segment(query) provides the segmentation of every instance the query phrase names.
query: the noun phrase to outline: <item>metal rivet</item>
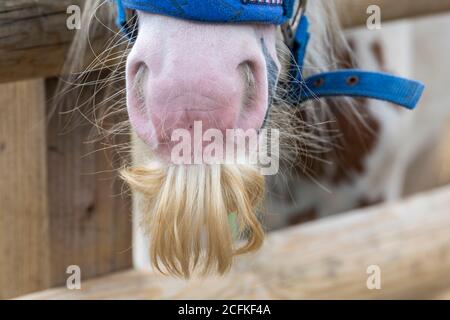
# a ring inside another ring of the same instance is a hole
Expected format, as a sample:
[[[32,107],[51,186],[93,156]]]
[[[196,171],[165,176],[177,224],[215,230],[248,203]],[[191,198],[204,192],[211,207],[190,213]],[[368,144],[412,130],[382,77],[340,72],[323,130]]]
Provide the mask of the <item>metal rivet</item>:
[[[316,88],[318,88],[322,86],[325,82],[324,78],[319,78],[315,80],[313,84]]]
[[[357,84],[358,84],[359,80],[359,77],[357,76],[351,76],[347,78],[347,83],[349,86],[353,86]]]

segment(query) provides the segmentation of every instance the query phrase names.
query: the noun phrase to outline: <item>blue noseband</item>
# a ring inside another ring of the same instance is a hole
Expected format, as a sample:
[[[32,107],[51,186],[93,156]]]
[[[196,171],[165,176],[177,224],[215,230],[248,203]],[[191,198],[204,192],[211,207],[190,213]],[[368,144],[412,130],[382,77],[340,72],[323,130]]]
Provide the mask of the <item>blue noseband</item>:
[[[292,35],[292,43],[288,44],[291,48],[295,61],[292,62],[291,74],[296,80],[292,82],[289,97],[293,103],[300,103],[308,100],[327,97],[349,96],[371,98],[390,102],[411,109],[415,108],[422,95],[424,87],[422,83],[379,72],[372,72],[353,69],[347,69],[317,74],[305,79],[301,76],[308,43],[310,36],[309,31],[309,21],[303,10],[296,30]],[[287,26],[295,11],[296,0],[116,0],[118,9],[117,24],[130,38],[132,33],[127,21],[125,8],[136,10],[188,20],[215,23],[260,23]],[[303,5],[306,0],[300,1]]]
[[[246,22],[274,24],[280,25],[284,23],[289,19],[292,12],[287,6],[292,7],[291,1],[275,0],[260,1],[256,0],[157,0],[121,0],[123,7],[131,9],[149,12],[157,14],[170,16],[187,20],[192,20],[205,22],[226,23],[233,23]]]

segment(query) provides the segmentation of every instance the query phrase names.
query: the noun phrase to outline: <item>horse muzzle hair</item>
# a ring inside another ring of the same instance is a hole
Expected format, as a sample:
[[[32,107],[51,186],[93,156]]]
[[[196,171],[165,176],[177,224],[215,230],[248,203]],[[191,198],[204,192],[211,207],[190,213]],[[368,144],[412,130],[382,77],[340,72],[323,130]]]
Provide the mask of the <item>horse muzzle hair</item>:
[[[221,274],[230,268],[233,256],[259,248],[263,239],[263,231],[256,214],[264,195],[264,180],[255,165],[242,163],[190,164],[174,164],[171,157],[174,146],[173,133],[178,129],[184,129],[193,137],[194,123],[201,122],[203,133],[215,128],[224,134],[227,129],[253,130],[257,132],[263,126],[269,106],[269,80],[279,75],[269,75],[268,68],[279,70],[276,52],[276,26],[243,24],[239,25],[209,24],[187,21],[170,17],[138,12],[139,30],[136,40],[128,57],[126,74],[127,90],[127,104],[130,122],[139,139],[146,145],[148,153],[145,161],[123,171],[122,176],[141,196],[142,225],[150,238],[150,254],[153,265],[162,272],[188,277],[197,265],[203,265],[204,274],[215,268]],[[235,248],[229,218],[230,214],[236,215],[240,233],[248,242]]]

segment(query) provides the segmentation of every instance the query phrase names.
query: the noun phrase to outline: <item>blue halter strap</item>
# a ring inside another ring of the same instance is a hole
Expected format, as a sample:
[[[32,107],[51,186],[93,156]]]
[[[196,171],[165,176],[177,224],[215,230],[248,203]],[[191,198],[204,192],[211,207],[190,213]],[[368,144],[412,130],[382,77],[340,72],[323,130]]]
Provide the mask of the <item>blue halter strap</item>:
[[[283,24],[289,19],[289,15],[291,11],[286,9],[292,1],[274,0],[117,0],[123,4],[121,9],[119,5],[119,11],[123,11],[123,7],[131,9],[137,10],[184,19],[204,22],[227,23],[234,23],[247,22],[273,24],[279,25]]]
[[[415,108],[424,90],[424,85],[417,81],[402,78],[384,73],[350,69],[339,70],[317,74],[305,79],[303,77],[303,67],[310,35],[308,18],[303,12],[293,36],[292,43],[288,44],[291,48],[295,61],[292,62],[291,73],[295,79],[291,87],[289,96],[294,103],[300,103],[308,100],[326,97],[336,97],[343,96],[362,97],[387,101],[411,109]],[[115,0],[117,4],[117,24],[128,37],[132,34],[127,21],[125,8],[153,13],[188,20],[215,23],[259,23],[281,25],[288,25],[295,12],[296,0]]]

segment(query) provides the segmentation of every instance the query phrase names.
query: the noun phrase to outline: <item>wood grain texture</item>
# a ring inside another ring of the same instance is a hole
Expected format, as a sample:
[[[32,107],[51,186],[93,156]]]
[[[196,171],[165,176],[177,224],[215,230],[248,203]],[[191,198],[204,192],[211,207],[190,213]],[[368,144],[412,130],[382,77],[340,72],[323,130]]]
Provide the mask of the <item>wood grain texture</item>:
[[[6,298],[46,288],[50,285],[49,272],[49,261],[50,257],[48,232],[49,228],[49,222],[47,196],[46,150],[45,92],[43,80],[29,80],[29,81],[0,85],[0,262],[0,298]]]
[[[69,265],[79,265],[84,279],[131,267],[131,212],[129,196],[122,195],[122,185],[112,164],[114,155],[111,148],[99,152],[104,146],[101,142],[89,143],[92,125],[86,124],[78,126],[73,124],[71,130],[66,129],[57,112],[48,120],[51,104],[46,100],[52,96],[56,81],[31,80],[23,82],[0,85],[0,298],[7,298],[65,283],[68,276],[65,271]]]
[[[82,5],[85,0],[0,0],[0,82],[7,82],[21,79],[50,77],[59,75],[68,49],[75,32],[66,28],[66,20],[68,16],[66,12],[68,5]],[[425,1],[417,0],[334,0],[339,8],[338,12],[345,27],[357,26],[365,23],[368,16],[366,12],[368,6],[372,4],[379,5],[382,10],[382,18],[384,22],[397,19],[416,17],[424,15],[450,11],[450,0],[429,0]],[[105,28],[98,28],[98,34],[92,35],[92,42],[100,48],[102,47],[102,41],[98,41],[105,38]]]
[[[114,149],[110,148],[103,150],[105,146],[100,142],[92,142],[92,124],[86,123],[77,123],[77,112],[68,115],[73,117],[68,127],[65,117],[61,117],[57,112],[51,117],[48,128],[48,172],[49,194],[50,224],[51,282],[52,286],[64,284],[68,276],[65,271],[69,265],[79,265],[84,279],[131,267],[131,216],[130,201],[127,195],[122,195],[122,182],[118,177],[112,162]],[[52,97],[57,80],[48,80],[47,84],[48,96]],[[85,90],[81,100],[93,94],[91,90]]]
[[[417,196],[400,203],[384,205],[341,215],[271,234],[262,250],[257,254],[239,259],[230,274],[224,277],[213,277],[205,279],[195,279],[187,282],[140,271],[130,271],[84,282],[80,291],[70,291],[66,289],[54,289],[21,298],[26,299],[223,299],[319,299],[426,298],[435,297],[439,291],[450,286],[450,186]],[[366,285],[368,276],[367,267],[376,264],[381,268],[381,290],[369,290]]]
[[[0,0],[0,82],[9,82],[21,79],[36,78],[46,78],[59,75],[65,59],[66,54],[76,31],[66,28],[66,20],[69,16],[66,12],[69,5],[82,5],[85,0]]]

